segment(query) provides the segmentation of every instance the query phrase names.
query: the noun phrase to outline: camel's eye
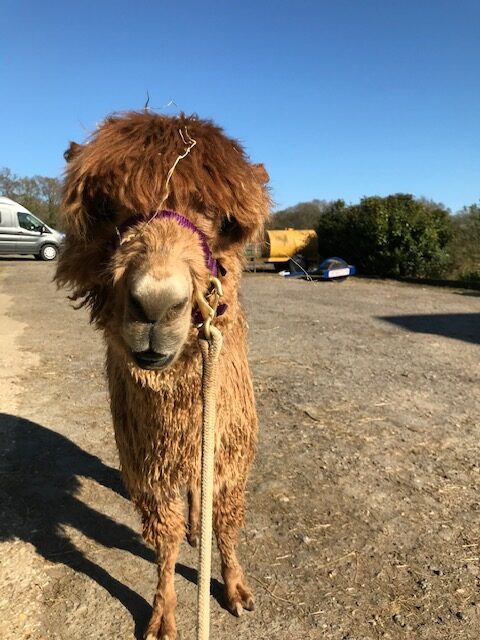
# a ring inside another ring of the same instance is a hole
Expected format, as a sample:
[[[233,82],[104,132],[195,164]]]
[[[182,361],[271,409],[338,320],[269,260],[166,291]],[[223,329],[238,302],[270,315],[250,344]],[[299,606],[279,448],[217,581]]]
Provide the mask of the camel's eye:
[[[99,220],[110,220],[114,219],[115,215],[116,208],[115,203],[112,199],[107,196],[103,194],[95,194],[92,198],[87,204],[88,208],[95,212],[95,217]]]
[[[224,215],[221,221],[220,232],[221,236],[231,236],[235,234],[239,229],[239,225],[237,221],[233,216]]]

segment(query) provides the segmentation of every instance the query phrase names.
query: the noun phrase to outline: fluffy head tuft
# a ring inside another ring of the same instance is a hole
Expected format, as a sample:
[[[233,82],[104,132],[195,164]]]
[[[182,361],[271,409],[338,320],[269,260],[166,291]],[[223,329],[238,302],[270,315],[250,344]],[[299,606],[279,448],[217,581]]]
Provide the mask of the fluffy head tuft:
[[[59,284],[73,287],[73,297],[91,306],[93,319],[99,319],[113,281],[113,265],[118,268],[113,239],[120,224],[134,213],[148,214],[160,207],[175,210],[186,216],[206,234],[212,253],[229,268],[239,272],[245,242],[261,233],[270,208],[270,199],[267,187],[268,175],[263,166],[250,163],[241,145],[212,123],[193,116],[168,117],[147,112],[130,112],[107,117],[83,146],[72,142],[65,154],[67,165],[64,184],[62,214],[67,237],[65,249],[59,261],[56,279]],[[189,139],[197,143],[184,158],[175,161],[187,151]],[[169,179],[169,172],[175,164],[175,168]]]

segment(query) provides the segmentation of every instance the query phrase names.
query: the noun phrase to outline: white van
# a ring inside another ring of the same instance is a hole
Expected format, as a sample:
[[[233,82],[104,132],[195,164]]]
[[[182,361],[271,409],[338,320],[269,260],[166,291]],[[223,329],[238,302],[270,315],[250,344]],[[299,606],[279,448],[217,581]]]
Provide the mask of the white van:
[[[47,260],[53,260],[57,257],[65,236],[66,235],[48,226],[24,207],[18,203],[6,197],[0,197],[0,255],[11,254],[32,254],[36,259]]]

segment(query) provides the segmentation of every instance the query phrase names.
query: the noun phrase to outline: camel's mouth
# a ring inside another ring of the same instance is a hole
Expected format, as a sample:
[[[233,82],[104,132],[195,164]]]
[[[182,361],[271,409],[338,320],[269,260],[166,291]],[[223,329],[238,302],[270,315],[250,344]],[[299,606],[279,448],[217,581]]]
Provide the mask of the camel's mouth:
[[[160,370],[166,368],[173,361],[175,354],[166,354],[158,353],[150,349],[146,351],[136,352],[131,352],[135,363],[143,369],[150,370]]]

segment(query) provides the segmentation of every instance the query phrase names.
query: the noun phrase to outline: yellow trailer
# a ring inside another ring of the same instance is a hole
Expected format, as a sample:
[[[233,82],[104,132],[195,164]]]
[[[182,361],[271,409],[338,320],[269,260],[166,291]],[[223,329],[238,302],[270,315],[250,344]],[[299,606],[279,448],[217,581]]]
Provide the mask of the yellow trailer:
[[[317,235],[315,231],[310,229],[305,230],[289,229],[280,230],[266,230],[262,242],[248,244],[244,252],[248,263],[272,263],[277,271],[285,270],[296,271],[312,266],[317,265],[319,260]]]

